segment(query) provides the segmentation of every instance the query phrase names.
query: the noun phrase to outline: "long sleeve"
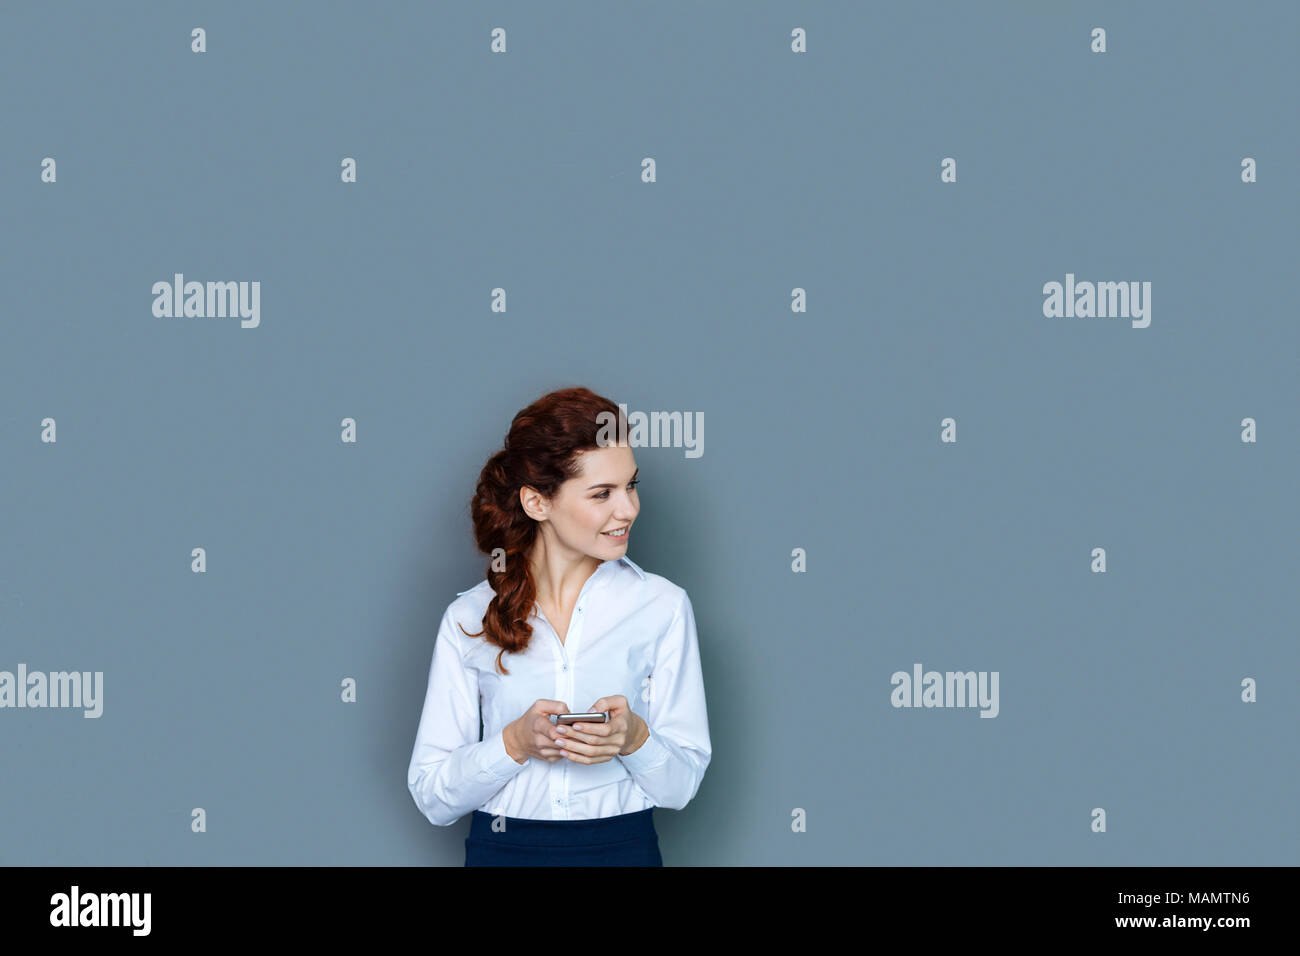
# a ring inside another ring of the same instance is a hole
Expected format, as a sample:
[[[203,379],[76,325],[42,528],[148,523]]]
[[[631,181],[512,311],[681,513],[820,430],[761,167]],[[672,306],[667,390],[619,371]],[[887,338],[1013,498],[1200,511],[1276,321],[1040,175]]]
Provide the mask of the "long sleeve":
[[[458,630],[449,608],[442,618],[435,644],[424,704],[408,772],[408,787],[417,806],[434,825],[448,826],[480,806],[528,765],[517,763],[505,749],[502,731],[480,741],[480,723],[477,678],[464,665]]]
[[[618,756],[632,777],[657,806],[680,810],[696,795],[711,757],[711,745],[695,621],[689,597],[683,589],[680,603],[667,631],[658,642],[644,718],[649,729],[649,736],[635,752]]]

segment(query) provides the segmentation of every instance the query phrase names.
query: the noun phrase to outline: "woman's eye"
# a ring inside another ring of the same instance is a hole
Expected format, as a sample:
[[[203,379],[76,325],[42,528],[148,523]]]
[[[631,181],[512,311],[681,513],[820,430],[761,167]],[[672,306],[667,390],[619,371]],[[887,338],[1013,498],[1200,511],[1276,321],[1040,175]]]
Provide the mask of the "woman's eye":
[[[636,485],[639,483],[639,478],[630,482],[628,486],[629,491],[634,490]],[[595,497],[599,499],[603,499],[608,497],[609,493],[608,488],[606,491],[602,492]]]

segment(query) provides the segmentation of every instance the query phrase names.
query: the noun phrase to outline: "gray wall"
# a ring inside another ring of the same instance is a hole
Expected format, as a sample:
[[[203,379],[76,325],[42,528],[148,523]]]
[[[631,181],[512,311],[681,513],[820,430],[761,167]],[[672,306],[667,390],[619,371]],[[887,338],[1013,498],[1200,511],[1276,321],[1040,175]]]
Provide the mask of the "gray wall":
[[[715,757],[697,797],[685,810],[655,812],[666,864],[1295,864],[1297,333],[1291,284],[1296,246],[1295,4],[1019,3],[975,4],[360,4],[16,7],[0,15],[4,343],[0,353],[0,669],[103,671],[103,716],[56,708],[0,710],[2,864],[461,864],[468,819],[438,830],[418,813],[404,782],[437,624],[448,602],[483,577],[466,510],[475,477],[518,409],[551,388],[582,383],[633,409],[704,415],[704,455],[640,448],[642,512],[630,557],[690,591],[699,629]],[[891,674],[924,669],[999,672],[999,712],[891,706]],[[1043,284],[1075,280],[1151,282],[1151,320],[1045,317]],[[259,280],[260,320],[154,317],[153,283]],[[343,157],[357,159],[358,182],[339,181]],[[207,53],[189,51],[193,27],[207,29]],[[489,52],[494,27],[507,30],[508,53]],[[342,678],[357,679],[357,703],[340,702]],[[1106,28],[1108,53],[1090,51],[1092,28]],[[1258,183],[1241,182],[1242,158],[1258,162]],[[957,183],[940,181],[943,158],[958,160]],[[39,181],[44,157],[57,160],[57,183]],[[807,30],[808,53],[790,51],[793,29]],[[190,832],[193,807],[207,811],[207,832]],[[193,547],[206,548],[207,572],[191,572]],[[656,159],[657,182],[640,181],[644,156]],[[340,442],[340,420],[351,417],[359,440]],[[1256,419],[1258,441],[1242,443],[1242,419]]]

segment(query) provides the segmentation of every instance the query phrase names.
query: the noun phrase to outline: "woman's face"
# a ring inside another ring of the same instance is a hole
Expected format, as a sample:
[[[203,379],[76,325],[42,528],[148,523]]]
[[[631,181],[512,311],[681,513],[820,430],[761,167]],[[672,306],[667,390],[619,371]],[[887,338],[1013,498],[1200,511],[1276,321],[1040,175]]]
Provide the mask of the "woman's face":
[[[626,553],[631,526],[640,511],[636,486],[638,469],[631,448],[627,445],[615,445],[588,450],[579,455],[579,474],[561,485],[546,514],[561,545],[604,561],[618,558]],[[627,529],[622,536],[611,536],[608,532]]]

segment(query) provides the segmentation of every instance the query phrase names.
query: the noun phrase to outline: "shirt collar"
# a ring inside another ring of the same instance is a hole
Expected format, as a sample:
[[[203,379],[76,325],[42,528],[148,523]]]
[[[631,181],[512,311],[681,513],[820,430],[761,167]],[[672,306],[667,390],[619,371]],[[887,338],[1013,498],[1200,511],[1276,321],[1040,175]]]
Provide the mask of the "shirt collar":
[[[645,572],[625,555],[618,559],[611,559],[603,563],[598,567],[598,571],[608,567],[614,567],[623,564],[633,569],[643,582],[647,579]],[[468,591],[457,592],[457,597],[469,592]]]
[[[604,562],[604,565],[609,565],[614,566],[620,564],[624,564],[634,570],[641,580],[646,580],[646,576],[645,572],[625,555],[620,558]]]

